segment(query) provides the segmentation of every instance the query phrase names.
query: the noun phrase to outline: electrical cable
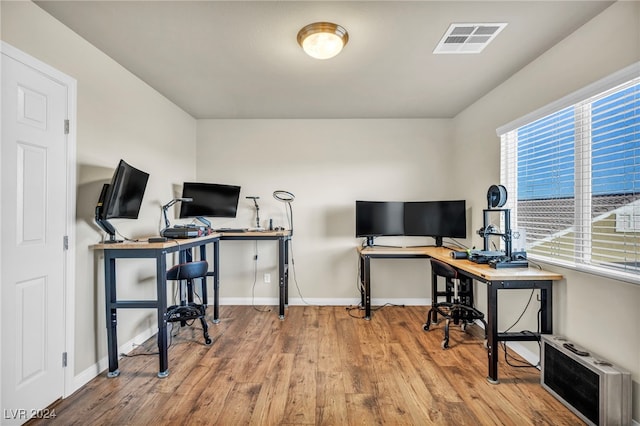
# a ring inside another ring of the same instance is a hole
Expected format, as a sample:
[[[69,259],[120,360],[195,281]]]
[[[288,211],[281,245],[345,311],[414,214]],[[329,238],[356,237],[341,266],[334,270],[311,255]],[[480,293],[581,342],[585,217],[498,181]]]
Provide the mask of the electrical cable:
[[[253,309],[259,312],[269,312],[272,310],[267,308],[263,309],[258,308],[255,304],[255,290],[257,282],[258,260],[258,242],[256,239],[254,242],[254,278],[252,288],[252,302],[251,304]]]
[[[525,360],[518,359],[509,354],[508,355],[507,346],[505,342],[501,342],[499,343],[502,348],[504,352],[504,357],[505,361],[509,366],[517,368],[537,368],[539,365],[534,365],[530,363]],[[509,332],[522,318],[530,305],[534,294],[536,289],[532,289],[527,302],[524,308],[519,316],[513,324],[507,328],[504,332]],[[541,309],[539,309],[537,313],[537,324],[538,334],[540,329],[540,321]],[[520,332],[523,334],[530,334],[534,335],[536,334],[528,330],[524,330]],[[522,363],[518,365],[512,364],[509,361],[509,357],[513,360]],[[538,345],[540,348],[540,342],[538,341]]]
[[[303,303],[310,306],[311,304],[307,302],[302,294],[298,283],[294,257],[293,244],[292,239],[289,239],[290,251],[290,255],[293,274],[294,282],[299,295]]]

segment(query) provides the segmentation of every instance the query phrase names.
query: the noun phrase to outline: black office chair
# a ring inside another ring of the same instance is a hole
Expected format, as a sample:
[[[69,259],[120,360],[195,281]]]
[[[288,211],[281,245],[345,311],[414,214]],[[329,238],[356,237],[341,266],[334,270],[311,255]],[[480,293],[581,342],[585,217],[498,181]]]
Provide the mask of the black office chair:
[[[484,319],[484,314],[473,307],[473,292],[471,286],[471,280],[465,280],[464,285],[458,276],[458,271],[450,265],[432,258],[431,260],[432,276],[432,305],[427,315],[426,322],[423,326],[424,331],[428,331],[432,322],[436,325],[439,315],[445,318],[444,337],[441,345],[443,349],[449,348],[449,327],[451,320],[456,324],[461,324],[462,331],[465,331],[467,324],[479,319],[483,323],[484,329],[484,345],[487,346],[487,325]],[[445,277],[445,292],[438,292],[438,277]],[[446,296],[446,302],[438,302],[438,295]]]
[[[180,304],[168,307],[166,315],[167,322],[180,322],[180,326],[185,326],[195,319],[199,319],[202,325],[205,342],[205,344],[210,345],[212,341],[208,333],[208,327],[205,316],[207,295],[206,284],[206,279],[208,268],[208,263],[204,260],[198,261],[188,262],[176,265],[167,271],[166,279],[169,280],[179,281]],[[202,304],[195,303],[194,300],[193,282],[196,278],[201,280]]]

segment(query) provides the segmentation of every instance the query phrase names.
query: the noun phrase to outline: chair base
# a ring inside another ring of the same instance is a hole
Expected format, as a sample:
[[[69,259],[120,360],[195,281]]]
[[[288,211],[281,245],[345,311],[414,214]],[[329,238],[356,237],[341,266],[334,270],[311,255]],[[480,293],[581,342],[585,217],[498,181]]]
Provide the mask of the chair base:
[[[194,303],[190,303],[186,305],[175,305],[171,306],[167,309],[166,320],[168,322],[180,322],[181,326],[187,325],[187,321],[190,321],[200,319],[203,330],[203,335],[206,345],[210,345],[212,341],[208,333],[208,327],[205,314],[206,312],[206,306],[204,305]]]
[[[484,346],[487,347],[487,325],[484,319],[484,314],[476,309],[469,306],[458,303],[439,303],[432,306],[427,315],[426,322],[423,326],[423,331],[429,331],[432,320],[434,324],[438,322],[437,317],[438,314],[445,318],[444,337],[441,345],[443,349],[449,348],[449,330],[451,320],[456,324],[461,324],[461,330],[466,331],[467,324],[479,319],[482,323],[484,328]]]

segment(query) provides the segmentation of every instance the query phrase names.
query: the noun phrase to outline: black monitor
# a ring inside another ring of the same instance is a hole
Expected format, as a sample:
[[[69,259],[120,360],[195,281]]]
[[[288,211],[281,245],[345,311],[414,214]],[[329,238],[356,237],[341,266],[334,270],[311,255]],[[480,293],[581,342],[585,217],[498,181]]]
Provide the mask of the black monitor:
[[[404,206],[404,234],[408,236],[428,236],[436,238],[436,246],[441,246],[443,237],[456,238],[466,238],[466,205],[465,200],[455,200],[453,201],[437,201],[407,202]]]
[[[366,201],[356,201],[356,237],[367,237],[367,245],[373,245],[373,241],[374,237],[383,236],[396,236],[403,235],[404,231],[404,213],[404,202]]]
[[[95,210],[95,221],[109,236],[108,243],[121,242],[116,240],[116,231],[112,224],[109,223],[109,219],[119,218],[134,219],[138,218],[139,212],[148,180],[149,174],[130,165],[121,159],[109,184],[104,184]]]
[[[241,188],[240,186],[207,183],[189,182],[184,182],[183,187],[182,197],[194,199],[192,202],[181,202],[179,218],[198,217],[211,217],[236,218],[238,202]]]

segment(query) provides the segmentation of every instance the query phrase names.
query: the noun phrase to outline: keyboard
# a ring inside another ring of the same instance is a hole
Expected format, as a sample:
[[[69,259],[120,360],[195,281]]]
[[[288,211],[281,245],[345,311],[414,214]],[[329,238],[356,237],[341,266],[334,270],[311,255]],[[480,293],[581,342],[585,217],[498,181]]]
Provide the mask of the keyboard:
[[[503,256],[505,255],[504,251],[496,250],[471,250],[471,255],[481,256],[490,257],[498,257]]]
[[[242,233],[247,232],[247,229],[245,228],[219,228],[214,230],[215,232],[230,233]]]

